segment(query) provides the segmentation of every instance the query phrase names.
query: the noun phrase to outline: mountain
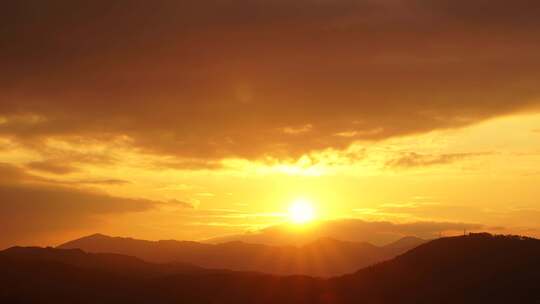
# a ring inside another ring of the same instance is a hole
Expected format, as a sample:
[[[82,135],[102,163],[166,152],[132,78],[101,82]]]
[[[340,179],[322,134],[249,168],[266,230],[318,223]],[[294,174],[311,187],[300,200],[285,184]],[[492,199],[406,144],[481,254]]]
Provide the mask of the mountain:
[[[213,270],[173,268],[164,271],[169,265],[147,263],[129,256],[92,254],[77,250],[29,247],[14,247],[0,252],[0,303],[54,303],[58,304],[79,303],[83,304],[98,303],[102,304],[143,303],[257,303],[258,299],[281,300],[291,304],[311,297],[312,290],[316,290],[312,284],[322,284],[323,280],[306,277],[281,277],[254,273]],[[297,292],[287,287],[300,287]]]
[[[366,221],[359,219],[344,218],[340,219],[316,221],[307,226],[297,227],[285,223],[273,225],[252,231],[247,231],[237,234],[222,235],[204,240],[204,243],[219,244],[234,241],[240,241],[252,244],[261,244],[271,246],[284,246],[288,245],[297,246],[301,246],[315,241],[320,238],[329,238],[346,241],[355,242],[367,242],[375,245],[380,246],[394,242],[403,237],[403,232],[407,235],[414,235],[420,238],[429,239],[441,231],[452,230],[460,231],[467,230],[479,229],[479,226],[459,224],[448,226],[438,226],[433,223],[421,222],[413,224],[404,223],[400,224],[382,221]]]
[[[356,299],[362,299],[367,303],[540,303],[540,240],[515,236],[493,236],[486,233],[468,234],[468,236],[444,238],[426,243],[394,259],[343,277],[335,279],[335,285],[340,287],[336,293],[341,295],[344,303],[352,302]]]
[[[188,273],[192,274],[209,271],[205,269],[194,265],[184,263],[154,264],[146,262],[138,258],[124,255],[109,253],[87,253],[80,249],[65,249],[61,250],[50,247],[45,248],[33,247],[13,247],[0,252],[0,258],[17,263],[33,262],[56,263],[67,264],[78,268],[104,271],[123,275],[129,273],[143,277],[151,277],[169,274]]]
[[[62,249],[18,248],[0,252],[0,303],[189,303],[193,304],[228,303],[242,304],[247,303],[267,304],[274,303],[316,304],[335,303],[341,304],[356,303],[376,304],[443,303],[487,303],[491,304],[508,303],[532,304],[540,302],[540,241],[528,238],[472,234],[467,236],[444,238],[428,242],[395,258],[344,276],[327,279],[314,278],[305,276],[280,276],[252,273],[224,271],[189,271],[181,270],[153,276],[140,275],[136,267],[120,271],[122,267],[104,267],[95,260],[109,260],[106,256]],[[129,257],[114,256],[115,264],[122,265],[142,262]],[[162,269],[163,265],[145,263],[150,268]]]
[[[158,263],[183,262],[209,268],[229,269],[240,271],[253,271],[284,275],[298,274],[325,277],[346,274],[375,263],[392,258],[426,241],[416,238],[409,237],[388,245],[380,247],[365,243],[340,241],[328,238],[323,238],[303,246],[270,246],[259,244],[249,244],[237,241],[220,244],[209,244],[194,242],[169,240],[165,241],[148,241],[129,238],[111,237],[100,234],[94,234],[57,246],[63,249],[72,249],[76,248],[95,253],[106,252],[135,256],[147,261]]]

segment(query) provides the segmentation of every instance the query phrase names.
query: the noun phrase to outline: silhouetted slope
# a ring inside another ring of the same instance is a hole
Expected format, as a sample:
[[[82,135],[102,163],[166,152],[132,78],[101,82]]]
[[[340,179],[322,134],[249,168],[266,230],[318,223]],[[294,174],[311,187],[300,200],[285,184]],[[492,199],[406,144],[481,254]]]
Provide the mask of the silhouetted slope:
[[[394,259],[343,277],[336,279],[336,284],[340,287],[338,292],[346,303],[360,298],[370,303],[530,303],[540,303],[540,240],[516,237],[494,236],[487,234],[472,234],[468,236],[444,238],[426,243]]]
[[[138,258],[129,256],[109,253],[87,253],[79,249],[57,249],[49,247],[45,248],[35,247],[13,247],[0,252],[0,258],[20,263],[29,262],[36,262],[59,263],[73,266],[84,269],[89,269],[105,271],[109,273],[130,274],[137,276],[153,276],[182,273],[191,273],[209,271],[200,267],[183,263],[155,264],[146,262]]]
[[[233,272],[229,271],[175,268],[175,265],[163,265],[147,263],[131,257],[118,255],[84,253],[80,250],[74,250],[28,247],[30,248],[16,247],[0,252],[0,303],[179,303],[301,303],[317,295],[313,293],[323,281],[306,277],[282,277],[243,272]]]
[[[0,256],[0,303],[75,303],[127,303],[126,298],[139,283],[136,274],[126,281],[125,276],[102,270],[81,268],[64,263],[44,260],[12,259]]]
[[[79,248],[89,252],[108,252],[136,256],[147,261],[160,263],[165,262],[179,261],[197,265],[207,268],[223,268],[242,271],[255,271],[276,274],[298,274],[329,277],[335,275],[346,274],[375,263],[392,258],[424,242],[422,239],[412,238],[394,243],[387,246],[379,247],[367,243],[347,242],[324,238],[300,247],[288,246],[277,247],[258,244],[249,244],[238,241],[214,245],[194,242],[180,241],[147,241],[128,238],[111,237],[100,234],[96,234],[60,245],[58,248]]]
[[[505,304],[510,303],[531,304],[540,302],[540,240],[512,237],[495,237],[483,234],[439,239],[420,246],[392,260],[359,271],[353,274],[331,279],[318,279],[302,276],[290,276],[284,277],[252,273],[217,271],[174,272],[150,276],[138,275],[137,267],[130,267],[127,273],[117,271],[123,267],[104,267],[93,260],[102,258],[97,255],[57,249],[25,249],[31,251],[48,250],[45,254],[48,258],[44,259],[42,253],[28,253],[21,249],[10,249],[7,254],[0,252],[0,303],[184,303],[197,304],[201,303],[268,304],[280,303],[311,304],[334,303],[340,304],[357,303],[377,304],[426,303],[474,303]],[[117,263],[121,265],[133,263],[133,258],[126,257],[126,263],[121,256],[116,256]],[[149,267],[164,267],[147,263]],[[78,256],[73,263],[72,253]]]
[[[402,252],[405,252],[418,246],[422,244],[426,243],[426,240],[416,237],[410,236],[409,237],[405,237],[400,239],[385,246],[383,247],[387,250],[392,251],[396,251],[405,250]]]

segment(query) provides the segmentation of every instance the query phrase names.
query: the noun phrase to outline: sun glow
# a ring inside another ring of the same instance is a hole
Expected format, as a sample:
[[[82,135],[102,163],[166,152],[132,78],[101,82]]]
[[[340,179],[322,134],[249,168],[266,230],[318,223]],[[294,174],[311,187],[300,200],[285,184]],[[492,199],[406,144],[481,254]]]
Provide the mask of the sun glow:
[[[288,212],[290,221],[296,224],[304,224],[313,221],[315,218],[315,211],[311,202],[307,200],[303,199],[298,199],[293,202],[290,206]]]

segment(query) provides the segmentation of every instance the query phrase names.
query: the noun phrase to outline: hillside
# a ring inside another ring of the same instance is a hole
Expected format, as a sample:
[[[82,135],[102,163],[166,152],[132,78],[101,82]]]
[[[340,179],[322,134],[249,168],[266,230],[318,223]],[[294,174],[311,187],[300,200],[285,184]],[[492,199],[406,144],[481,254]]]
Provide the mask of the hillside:
[[[129,238],[111,237],[100,234],[96,234],[59,245],[58,248],[69,249],[78,248],[88,252],[107,252],[135,256],[147,261],[159,263],[178,262],[183,262],[207,268],[220,268],[242,271],[255,271],[283,275],[290,275],[295,274],[328,277],[350,273],[366,266],[392,258],[426,241],[416,238],[408,237],[386,246],[378,247],[368,243],[346,242],[324,238],[300,247],[288,246],[270,246],[258,244],[249,244],[237,241],[220,244],[209,244],[194,242],[169,240],[165,241],[148,241]]]
[[[259,304],[282,303],[308,304],[341,303],[393,304],[400,303],[538,303],[540,299],[540,241],[535,239],[474,234],[467,236],[438,239],[427,243],[391,260],[358,271],[352,274],[330,279],[319,279],[303,276],[276,276],[260,274],[223,271],[177,271],[144,277],[136,267],[127,267],[123,273],[120,267],[88,266],[100,256],[62,249],[18,248],[0,252],[0,265],[3,274],[0,278],[0,302],[5,303],[149,303],[255,303]],[[140,263],[130,257],[115,256],[118,265]],[[150,268],[162,269],[163,265],[142,262]],[[65,256],[75,254],[80,257],[74,260]]]
[[[484,233],[465,236],[444,238],[426,243],[392,260],[361,270],[356,273],[335,279],[335,283],[339,288],[338,294],[343,295],[344,302],[350,302],[360,298],[368,302],[395,303],[540,303],[540,240],[513,236],[494,236]]]

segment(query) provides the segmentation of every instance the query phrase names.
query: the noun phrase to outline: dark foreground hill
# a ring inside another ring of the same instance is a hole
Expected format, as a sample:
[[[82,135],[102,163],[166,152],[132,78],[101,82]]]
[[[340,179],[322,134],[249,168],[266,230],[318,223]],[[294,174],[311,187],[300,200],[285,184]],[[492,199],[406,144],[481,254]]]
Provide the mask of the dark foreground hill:
[[[328,277],[349,273],[381,261],[388,260],[413,248],[425,242],[424,240],[412,237],[407,237],[389,245],[380,247],[367,243],[347,242],[324,238],[301,247],[289,246],[270,246],[258,244],[249,244],[237,241],[220,244],[208,244],[195,242],[170,240],[164,241],[148,241],[129,238],[111,237],[100,234],[96,234],[65,243],[57,248],[69,249],[78,248],[88,252],[100,253],[107,252],[135,256],[147,261],[157,263],[184,262],[208,268],[220,268],[241,271],[255,271],[283,275],[291,275],[295,274]]]
[[[374,304],[421,303],[540,303],[540,241],[528,238],[493,236],[485,234],[445,238],[426,243],[394,259],[345,276],[329,279],[319,279],[302,276],[290,276],[282,277],[263,274],[204,270],[182,266],[176,270],[163,271],[164,266],[147,263],[129,257],[113,256],[114,262],[98,262],[104,257],[73,250],[68,255],[75,253],[77,258],[65,258],[66,251],[58,249],[14,248],[0,252],[0,303],[238,303],[298,303],[370,303]],[[150,272],[146,267],[158,269]]]
[[[492,236],[488,234],[472,234],[462,237],[442,238],[422,245],[392,260],[334,280],[343,301],[350,304],[356,299],[361,299],[367,303],[535,303],[540,303],[540,240],[510,236]]]

